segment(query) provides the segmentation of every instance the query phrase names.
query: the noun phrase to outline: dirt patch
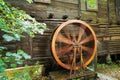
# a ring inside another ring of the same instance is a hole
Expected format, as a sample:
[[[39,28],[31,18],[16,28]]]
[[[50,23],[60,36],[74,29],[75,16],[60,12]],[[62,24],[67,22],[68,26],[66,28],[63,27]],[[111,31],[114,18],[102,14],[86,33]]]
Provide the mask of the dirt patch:
[[[114,64],[109,65],[103,64],[98,64],[97,68],[97,72],[99,73],[106,74],[104,75],[109,76],[117,79],[120,80],[120,66],[116,64],[112,63]]]

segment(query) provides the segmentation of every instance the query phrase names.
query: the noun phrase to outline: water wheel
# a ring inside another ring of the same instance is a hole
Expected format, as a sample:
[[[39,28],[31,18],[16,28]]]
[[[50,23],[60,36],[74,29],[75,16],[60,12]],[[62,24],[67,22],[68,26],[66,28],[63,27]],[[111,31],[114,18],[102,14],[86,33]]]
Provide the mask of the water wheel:
[[[79,70],[85,67],[89,64],[90,64],[94,57],[96,53],[97,45],[96,40],[96,36],[93,30],[90,25],[89,26],[86,22],[79,20],[69,20],[63,23],[55,29],[55,30],[52,37],[51,47],[52,53],[57,63],[64,68],[70,70]]]

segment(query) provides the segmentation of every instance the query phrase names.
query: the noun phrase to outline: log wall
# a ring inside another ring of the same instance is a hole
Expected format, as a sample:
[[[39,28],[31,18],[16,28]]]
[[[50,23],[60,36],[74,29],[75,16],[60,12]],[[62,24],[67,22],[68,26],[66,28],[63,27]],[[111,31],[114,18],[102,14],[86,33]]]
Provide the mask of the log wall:
[[[103,2],[103,0],[98,0],[98,9],[92,11],[87,9],[86,4],[87,3],[82,0],[81,1],[80,8],[78,6],[78,1],[76,0],[33,0],[35,1],[31,4],[28,3],[24,0],[5,0],[8,2],[12,4],[13,6],[18,7],[23,10],[24,10],[33,17],[37,19],[37,20],[41,22],[45,22],[50,30],[45,32],[45,34],[41,35],[40,34],[36,34],[36,37],[32,39],[31,40],[28,36],[25,40],[24,38],[21,43],[19,48],[21,48],[31,55],[33,60],[37,60],[42,59],[43,64],[45,62],[47,57],[47,62],[49,62],[49,59],[52,58],[50,46],[51,38],[53,31],[57,25],[56,26],[57,21],[46,21],[46,19],[60,19],[60,20],[65,16],[67,15],[68,18],[66,19],[76,19],[80,18],[80,19],[88,22],[93,28],[96,33],[98,39],[102,45],[102,50],[100,51],[98,51],[98,55],[111,54],[120,54],[120,25],[117,24],[117,18],[116,13],[115,2],[114,0],[110,0],[110,14],[108,17],[108,13],[107,2]],[[60,22],[59,20],[58,23]],[[80,13],[79,11],[80,10]]]

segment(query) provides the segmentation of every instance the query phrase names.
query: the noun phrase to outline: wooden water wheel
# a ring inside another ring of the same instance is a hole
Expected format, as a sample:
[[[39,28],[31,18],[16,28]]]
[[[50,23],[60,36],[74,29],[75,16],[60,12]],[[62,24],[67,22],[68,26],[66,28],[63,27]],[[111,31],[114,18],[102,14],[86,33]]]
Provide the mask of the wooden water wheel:
[[[79,20],[71,20],[67,21],[63,23],[59,26],[57,28],[54,32],[52,38],[51,47],[52,53],[57,63],[64,68],[70,70],[79,70],[85,67],[89,64],[90,64],[94,57],[96,53],[97,45],[96,40],[96,36],[93,30],[90,25],[89,26],[86,22]]]

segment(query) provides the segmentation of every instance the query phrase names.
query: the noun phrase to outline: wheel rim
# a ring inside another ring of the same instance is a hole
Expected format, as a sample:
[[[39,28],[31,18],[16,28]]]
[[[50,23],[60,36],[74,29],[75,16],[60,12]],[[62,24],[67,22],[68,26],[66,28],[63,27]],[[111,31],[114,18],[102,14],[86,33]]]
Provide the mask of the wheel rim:
[[[70,20],[68,21],[63,23],[55,30],[53,35],[52,38],[51,48],[52,52],[53,55],[58,64],[64,68],[70,70],[78,70],[82,68],[87,66],[93,59],[96,53],[97,44],[96,43],[96,36],[93,30],[88,24],[83,21],[79,20]]]

